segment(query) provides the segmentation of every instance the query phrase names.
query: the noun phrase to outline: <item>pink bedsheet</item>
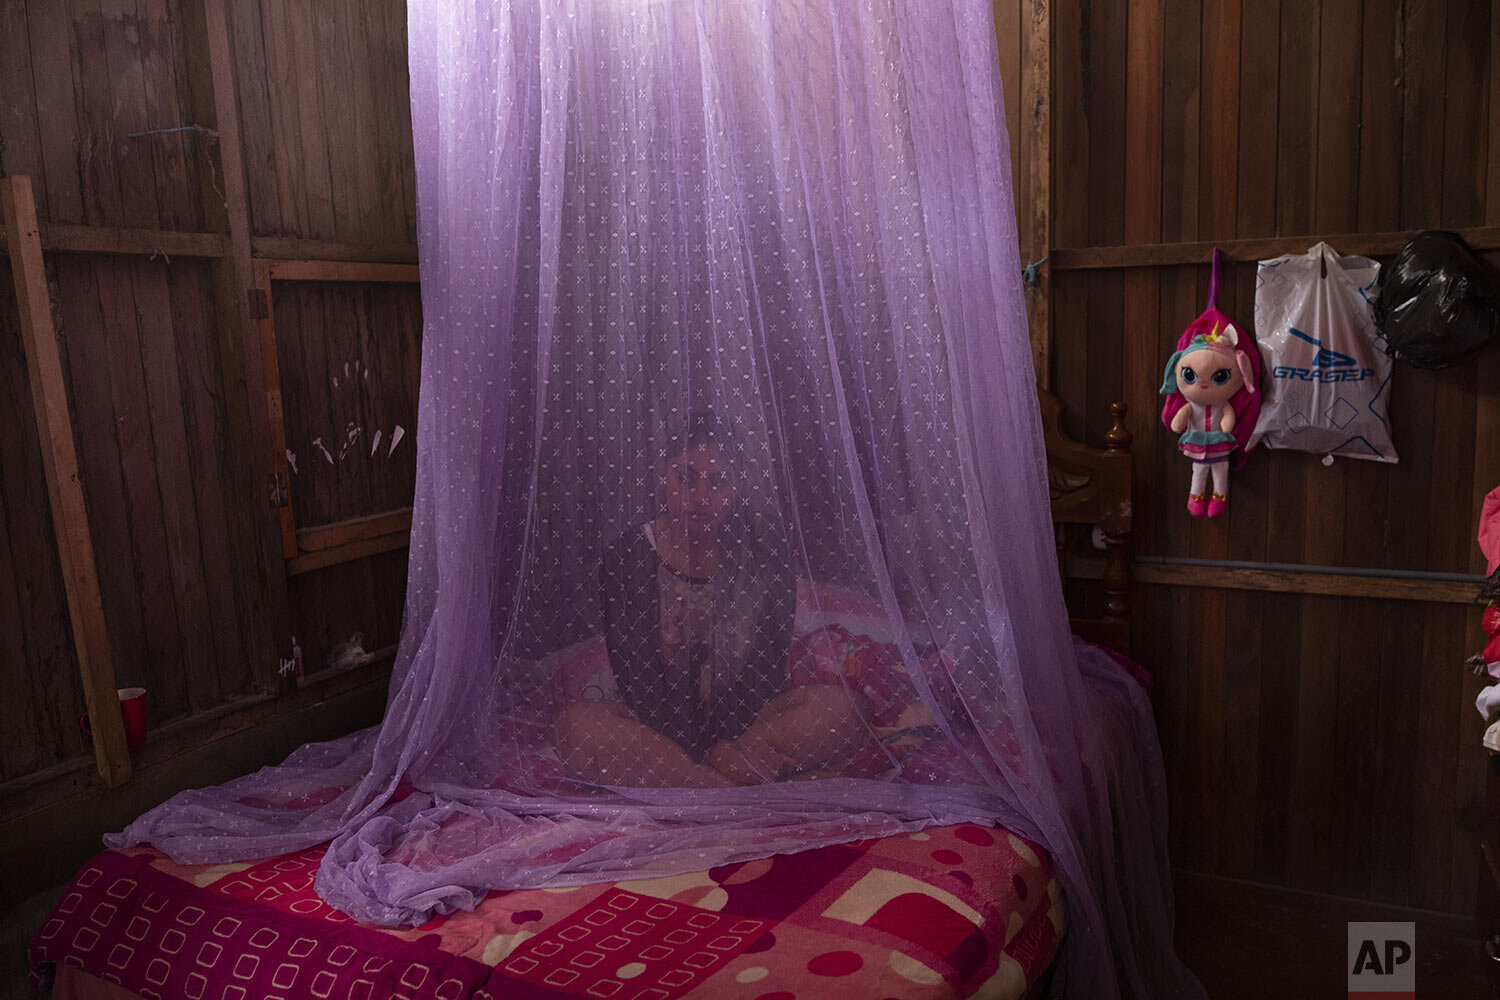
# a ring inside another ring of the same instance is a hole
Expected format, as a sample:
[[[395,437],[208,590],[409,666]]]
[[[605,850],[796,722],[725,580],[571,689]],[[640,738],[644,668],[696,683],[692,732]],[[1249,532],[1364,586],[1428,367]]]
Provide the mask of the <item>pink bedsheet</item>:
[[[78,873],[31,943],[32,973],[45,982],[61,962],[150,998],[200,1000],[370,1000],[375,998],[529,1000],[594,997],[628,1000],[811,1000],[815,997],[1019,998],[1049,965],[1062,930],[1062,904],[1050,861],[1041,849],[1002,829],[961,825],[735,864],[687,875],[567,888],[492,892],[475,911],[438,918],[419,928],[392,930],[359,925],[322,902],[312,885],[322,848],[247,864],[180,866],[151,848],[103,852]]]

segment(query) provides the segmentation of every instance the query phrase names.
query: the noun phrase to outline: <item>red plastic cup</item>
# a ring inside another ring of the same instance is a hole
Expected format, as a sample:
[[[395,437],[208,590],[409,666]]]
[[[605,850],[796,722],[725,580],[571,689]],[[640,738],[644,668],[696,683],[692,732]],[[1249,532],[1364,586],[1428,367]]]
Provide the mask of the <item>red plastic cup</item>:
[[[147,726],[146,717],[146,689],[138,687],[118,689],[122,715],[128,748],[132,750],[140,748],[145,743]]]
[[[146,691],[143,687],[117,689],[121,712],[128,747],[131,751],[138,749],[144,744],[146,736]],[[79,717],[80,728],[87,735],[92,736],[92,728],[87,712]]]

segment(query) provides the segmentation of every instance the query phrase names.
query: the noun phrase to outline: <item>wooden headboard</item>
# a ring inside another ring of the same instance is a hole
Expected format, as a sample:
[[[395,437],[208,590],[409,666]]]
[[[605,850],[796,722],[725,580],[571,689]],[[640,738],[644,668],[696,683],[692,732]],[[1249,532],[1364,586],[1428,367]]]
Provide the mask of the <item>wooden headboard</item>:
[[[1040,406],[1044,427],[1050,495],[1060,573],[1066,581],[1067,565],[1064,524],[1097,525],[1103,532],[1105,548],[1103,577],[1104,616],[1096,619],[1070,619],[1074,632],[1082,638],[1128,653],[1131,645],[1129,600],[1132,535],[1132,460],[1129,452],[1132,436],[1123,423],[1127,407],[1122,401],[1111,404],[1112,425],[1105,438],[1108,446],[1102,450],[1083,445],[1064,434],[1059,423],[1063,408],[1057,397],[1039,388]]]

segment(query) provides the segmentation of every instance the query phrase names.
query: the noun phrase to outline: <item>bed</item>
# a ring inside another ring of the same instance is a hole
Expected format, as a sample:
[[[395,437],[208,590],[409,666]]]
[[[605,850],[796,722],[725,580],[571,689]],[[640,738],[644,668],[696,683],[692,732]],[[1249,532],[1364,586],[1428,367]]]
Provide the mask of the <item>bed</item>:
[[[491,893],[475,911],[438,918],[416,929],[388,930],[359,926],[321,901],[312,888],[321,849],[235,866],[179,866],[152,849],[102,853],[77,875],[32,944],[34,964],[61,963],[55,995],[211,998],[453,998],[632,997],[671,1000],[681,997],[794,997],[822,984],[839,995],[869,997],[1019,996],[1044,973],[1062,930],[1062,907],[1045,852],[1005,831],[962,825],[724,866],[703,873],[557,890],[541,889]],[[98,992],[101,984],[118,984],[130,993]]]
[[[162,1000],[360,1000],[390,997],[496,1000],[581,997],[812,1000],[817,997],[1014,998],[1040,993],[1065,926],[1065,909],[1046,851],[1007,830],[963,824],[738,863],[682,875],[583,886],[491,892],[476,908],[399,930],[360,925],[321,901],[313,886],[323,847],[243,864],[181,866],[151,847],[102,852],[74,877],[32,941],[30,956],[33,979],[59,997],[158,998]],[[1130,441],[1118,403],[1106,450],[1086,448],[1060,433],[1060,404],[1042,395],[1059,559],[1067,553],[1062,532],[1066,524],[1098,525],[1106,538],[1103,618],[1073,621],[1075,632],[1123,651],[1129,646]],[[1148,679],[1123,658],[1120,665],[1143,683]]]

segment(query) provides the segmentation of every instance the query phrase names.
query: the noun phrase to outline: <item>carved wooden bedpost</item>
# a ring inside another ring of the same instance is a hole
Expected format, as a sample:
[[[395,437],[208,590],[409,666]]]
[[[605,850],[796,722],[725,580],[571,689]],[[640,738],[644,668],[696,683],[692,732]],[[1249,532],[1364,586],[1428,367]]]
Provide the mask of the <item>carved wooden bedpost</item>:
[[[1075,635],[1128,654],[1130,646],[1130,565],[1132,541],[1132,484],[1133,462],[1129,450],[1133,438],[1124,423],[1126,404],[1116,401],[1110,408],[1113,418],[1104,449],[1091,448],[1063,434],[1060,423],[1062,404],[1043,388],[1038,393],[1046,448],[1048,484],[1060,572],[1066,582],[1067,574],[1064,525],[1077,524],[1099,529],[1105,537],[1105,565],[1102,579],[1105,596],[1105,615],[1096,619],[1070,618]]]

